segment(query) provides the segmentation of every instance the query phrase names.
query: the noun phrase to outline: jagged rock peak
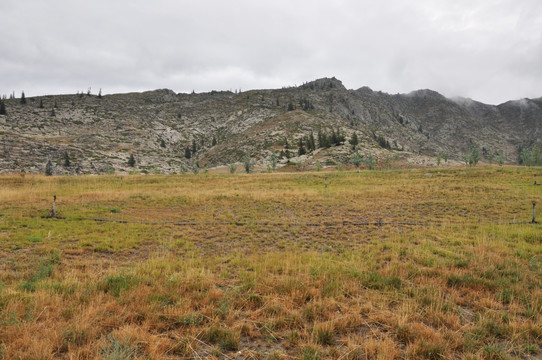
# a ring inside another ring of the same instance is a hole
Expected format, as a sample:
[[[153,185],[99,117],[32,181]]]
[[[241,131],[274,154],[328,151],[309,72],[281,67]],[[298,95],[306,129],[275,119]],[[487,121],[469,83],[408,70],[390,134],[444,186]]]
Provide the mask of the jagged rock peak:
[[[147,91],[141,93],[142,96],[152,101],[160,101],[158,102],[167,101],[165,102],[171,101],[175,101],[177,95],[173,90],[167,89],[155,89],[157,90]]]
[[[330,78],[321,78],[307,83],[301,86],[303,88],[309,88],[312,90],[324,90],[337,89],[346,90],[346,89],[340,80],[339,80],[334,77]]]
[[[374,94],[374,92],[371,88],[367,86],[364,86],[356,90],[357,93],[364,95],[370,95]]]
[[[430,99],[447,99],[443,95],[435,91],[428,89],[419,89],[421,90],[416,90],[409,93],[404,96],[411,97],[421,98]]]
[[[157,89],[143,92],[143,94],[147,94],[164,95],[176,95],[176,94],[173,90],[165,88],[163,89]]]

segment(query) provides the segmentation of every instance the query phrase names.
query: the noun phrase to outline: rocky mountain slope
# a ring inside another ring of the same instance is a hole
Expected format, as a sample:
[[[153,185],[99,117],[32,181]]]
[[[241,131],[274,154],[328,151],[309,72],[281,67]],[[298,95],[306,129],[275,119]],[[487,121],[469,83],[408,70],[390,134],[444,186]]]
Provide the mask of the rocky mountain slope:
[[[270,164],[272,151],[282,156],[277,167],[295,164],[302,169],[312,169],[317,162],[327,167],[347,162],[353,150],[348,141],[355,133],[359,140],[360,153],[365,156],[372,155],[380,166],[390,163],[432,165],[440,153],[456,164],[473,145],[481,149],[482,161],[488,161],[501,151],[507,162],[517,162],[519,151],[528,146],[542,146],[542,98],[512,101],[496,106],[488,105],[464,98],[449,99],[432,90],[420,90],[405,94],[390,95],[363,87],[357,90],[348,90],[335,78],[324,78],[295,87],[270,90],[253,90],[239,93],[217,92],[198,94],[177,94],[170,90],[100,96],[83,94],[47,96],[27,98],[24,105],[19,98],[4,100],[7,115],[0,115],[0,173],[17,172],[43,173],[49,160],[54,174],[63,174],[148,172],[177,173],[195,166],[213,168],[239,161],[248,154],[259,169],[264,169]],[[299,138],[318,138],[318,132],[331,136],[332,132],[343,135],[346,141],[321,149],[316,139],[315,150],[298,157]],[[130,154],[135,158],[135,166],[129,166]]]

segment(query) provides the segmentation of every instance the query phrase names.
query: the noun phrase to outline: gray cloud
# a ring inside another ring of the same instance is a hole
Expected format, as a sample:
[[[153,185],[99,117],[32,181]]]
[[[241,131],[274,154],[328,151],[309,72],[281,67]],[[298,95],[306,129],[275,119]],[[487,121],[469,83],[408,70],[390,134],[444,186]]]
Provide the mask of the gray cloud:
[[[308,1],[199,0],[115,1],[47,0],[3,0],[0,18],[4,35],[0,39],[0,94],[24,91],[29,95],[71,93],[92,87],[108,93],[146,90],[167,87],[179,92],[282,87],[326,76],[337,76],[349,89],[365,86],[392,93],[430,88],[449,96],[465,96],[489,103],[497,103],[511,99],[542,96],[542,3],[537,0],[469,1],[465,0],[371,1],[340,0]]]

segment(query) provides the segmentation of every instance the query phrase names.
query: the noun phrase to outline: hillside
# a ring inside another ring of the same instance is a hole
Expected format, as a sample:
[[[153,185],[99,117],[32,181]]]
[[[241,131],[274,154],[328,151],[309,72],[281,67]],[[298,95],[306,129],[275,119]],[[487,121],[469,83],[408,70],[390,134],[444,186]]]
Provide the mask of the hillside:
[[[100,96],[83,94],[31,97],[23,105],[19,99],[5,99],[6,115],[0,115],[0,173],[44,173],[47,161],[51,160],[54,174],[82,174],[142,172],[176,173],[194,166],[196,159],[199,167],[217,167],[240,161],[246,153],[250,155],[257,168],[264,169],[269,165],[272,151],[282,154],[278,167],[294,163],[303,169],[312,169],[318,160],[325,167],[347,162],[353,148],[347,141],[356,133],[361,155],[371,154],[381,166],[392,161],[398,164],[435,165],[437,154],[448,154],[451,163],[457,163],[473,144],[478,146],[483,154],[482,161],[489,161],[501,150],[507,162],[516,163],[521,148],[542,144],[542,98],[512,101],[496,106],[488,105],[464,98],[449,99],[432,90],[420,90],[405,94],[390,95],[363,87],[357,90],[348,90],[335,78],[324,78],[295,87],[270,90],[253,90],[245,92],[214,92],[199,94],[177,94],[170,90]],[[299,139],[313,134],[316,139],[318,132],[330,136],[333,130],[347,140],[335,146],[320,149],[317,140],[315,149],[298,158],[297,153]],[[130,154],[137,162],[133,168],[128,165]],[[185,157],[188,147],[191,157]]]

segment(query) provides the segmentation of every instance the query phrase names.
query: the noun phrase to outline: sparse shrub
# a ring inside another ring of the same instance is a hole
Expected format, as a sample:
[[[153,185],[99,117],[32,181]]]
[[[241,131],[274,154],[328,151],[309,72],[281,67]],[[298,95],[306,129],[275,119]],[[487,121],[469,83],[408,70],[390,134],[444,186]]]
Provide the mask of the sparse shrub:
[[[123,290],[128,290],[137,284],[136,279],[128,275],[124,274],[108,276],[99,284],[98,288],[104,292],[104,293],[108,293],[116,297],[118,297]]]
[[[497,299],[501,302],[506,305],[511,303],[512,297],[512,291],[508,288],[503,288],[497,295]]]
[[[316,360],[320,359],[319,353],[318,350],[313,347],[309,346],[303,349],[301,359],[304,360]]]
[[[110,164],[106,164],[106,165],[103,171],[104,171],[105,174],[107,174],[111,175],[115,173],[115,168]]]
[[[400,289],[402,286],[402,281],[399,277],[395,276],[385,276],[375,271],[366,274],[362,280],[363,285],[371,289],[382,289],[389,288]]]
[[[204,322],[204,318],[200,315],[196,313],[190,313],[180,318],[180,323],[185,326],[194,326],[199,325]]]
[[[239,334],[235,333],[231,330],[217,327],[213,327],[208,330],[207,335],[207,340],[212,343],[219,345],[222,350],[227,351],[234,351],[238,350],[240,337]]]
[[[320,161],[318,160],[317,159],[315,166],[315,170],[318,172],[322,170],[322,166]]]
[[[39,236],[30,236],[32,237],[28,237],[27,240],[33,243],[37,243],[42,241],[42,238]]]
[[[199,162],[196,160],[193,165],[192,168],[192,170],[193,174],[197,175],[199,172],[200,171]]]
[[[497,162],[501,167],[503,166],[505,161],[504,152],[501,150],[500,149],[497,153]]]
[[[414,340],[415,336],[408,325],[398,325],[396,329],[396,334],[397,338],[401,343],[406,344],[410,343]]]
[[[274,351],[270,353],[264,358],[267,360],[278,360],[285,359],[287,358],[280,353],[281,352]]]
[[[363,159],[363,158],[360,154],[356,148],[356,151],[351,155],[350,162],[354,165],[355,165],[357,172],[359,172],[359,167],[361,166]]]
[[[368,154],[365,158],[364,163],[368,170],[373,170],[376,164],[376,161],[371,154]]]
[[[530,148],[523,148],[520,154],[520,164],[527,166],[536,166],[540,164],[541,163],[540,154],[540,150],[537,146],[533,146]]]
[[[62,330],[62,336],[64,345],[67,347],[68,344],[82,345],[86,342],[87,338],[86,332],[84,330],[78,329],[76,328],[74,324],[73,323],[70,327]]]
[[[126,342],[122,341],[111,335],[107,335],[105,344],[102,345],[99,352],[102,359],[107,360],[130,360],[135,358],[137,354],[137,347],[134,346]]]
[[[484,359],[491,360],[504,360],[509,359],[509,355],[508,357],[506,353],[500,346],[493,344],[488,344],[483,347],[482,352],[484,356]]]
[[[316,325],[313,331],[313,336],[315,340],[318,344],[326,346],[334,344],[334,329],[333,325],[330,321],[329,323],[325,323]]]
[[[278,160],[278,156],[276,151],[274,149],[271,154],[270,160],[271,164],[271,170],[274,171],[275,171],[277,166]]]
[[[480,156],[480,151],[477,145],[472,145],[469,152],[463,156],[463,160],[468,167],[473,167],[477,165],[480,160],[481,154]]]
[[[427,342],[426,340],[422,340],[418,345],[415,354],[418,358],[426,359],[431,360],[436,360],[444,358],[445,350],[445,346],[441,343]]]
[[[36,290],[36,283],[51,276],[54,270],[56,265],[60,264],[60,252],[54,251],[39,261],[37,269],[29,276],[28,280],[22,283],[20,287],[23,290],[27,291],[32,292]]]
[[[52,160],[48,160],[48,162],[46,164],[45,170],[45,174],[46,176],[50,176],[53,175],[53,165],[51,161]]]
[[[229,165],[228,166],[229,172],[230,174],[234,174],[236,170],[237,166],[233,161],[230,161]]]
[[[245,171],[247,174],[251,173],[252,170],[254,165],[253,164],[251,160],[251,158],[249,154],[245,154],[245,155],[242,160]]]
[[[190,358],[193,354],[193,349],[195,345],[193,342],[192,338],[188,336],[184,337],[184,336],[180,338],[180,340],[170,349],[170,353],[173,355],[178,355],[184,358]]]

